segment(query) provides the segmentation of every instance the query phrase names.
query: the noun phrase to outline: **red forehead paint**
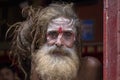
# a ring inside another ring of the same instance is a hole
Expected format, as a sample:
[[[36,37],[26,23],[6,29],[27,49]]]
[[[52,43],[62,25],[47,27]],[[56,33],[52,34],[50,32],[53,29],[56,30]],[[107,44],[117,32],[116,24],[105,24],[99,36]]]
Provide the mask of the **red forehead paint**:
[[[61,33],[62,33],[62,27],[59,27],[58,32]]]

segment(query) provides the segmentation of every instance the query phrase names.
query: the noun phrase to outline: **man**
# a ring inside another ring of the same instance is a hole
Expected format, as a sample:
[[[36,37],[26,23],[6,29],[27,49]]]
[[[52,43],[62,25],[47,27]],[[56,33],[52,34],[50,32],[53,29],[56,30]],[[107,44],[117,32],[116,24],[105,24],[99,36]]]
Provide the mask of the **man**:
[[[13,67],[9,65],[11,64],[6,63],[1,63],[0,66],[0,80],[20,80],[17,75],[17,74],[13,68]]]
[[[80,22],[78,18],[73,10],[73,4],[61,4],[57,3],[55,4],[51,4],[47,7],[45,8],[37,7],[39,8],[34,8],[30,7],[23,10],[23,14],[28,16],[27,17],[26,21],[17,23],[11,27],[15,27],[15,35],[13,39],[13,43],[12,50],[11,50],[15,57],[18,57],[18,61],[22,61],[21,62],[20,64],[30,59],[31,59],[31,80],[101,80],[101,66],[100,62],[96,59],[92,57],[81,57],[81,26]]]

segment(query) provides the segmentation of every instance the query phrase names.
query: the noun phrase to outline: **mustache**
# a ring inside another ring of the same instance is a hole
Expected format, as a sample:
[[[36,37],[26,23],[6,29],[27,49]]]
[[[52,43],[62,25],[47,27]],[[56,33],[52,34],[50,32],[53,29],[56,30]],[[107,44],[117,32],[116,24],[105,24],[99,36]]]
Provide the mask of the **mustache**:
[[[63,56],[61,55],[66,56],[70,56],[71,52],[71,49],[68,48],[63,46],[64,47],[58,47],[55,45],[51,46],[49,46],[49,54],[55,55],[59,55]]]

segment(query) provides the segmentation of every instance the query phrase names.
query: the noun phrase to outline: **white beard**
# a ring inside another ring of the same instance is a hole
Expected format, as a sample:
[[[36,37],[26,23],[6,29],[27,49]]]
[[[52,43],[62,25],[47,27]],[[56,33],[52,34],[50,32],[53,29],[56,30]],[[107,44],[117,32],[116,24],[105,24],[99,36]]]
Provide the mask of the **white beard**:
[[[79,67],[79,59],[76,52],[75,52],[74,48],[68,48],[66,47],[58,48],[55,46],[49,46],[45,44],[41,49],[37,51],[37,52],[33,58],[36,65],[36,71],[42,79],[43,80],[73,80],[77,75],[77,74]]]

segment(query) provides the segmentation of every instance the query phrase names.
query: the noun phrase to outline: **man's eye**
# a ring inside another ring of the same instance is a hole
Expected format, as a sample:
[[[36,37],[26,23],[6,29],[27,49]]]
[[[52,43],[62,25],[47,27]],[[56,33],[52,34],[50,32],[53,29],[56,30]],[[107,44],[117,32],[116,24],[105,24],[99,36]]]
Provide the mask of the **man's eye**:
[[[72,37],[73,33],[69,31],[67,31],[63,33],[64,38],[68,38],[67,39]]]
[[[56,39],[58,35],[59,34],[55,31],[50,31],[49,33],[48,31],[48,36],[53,39]]]

